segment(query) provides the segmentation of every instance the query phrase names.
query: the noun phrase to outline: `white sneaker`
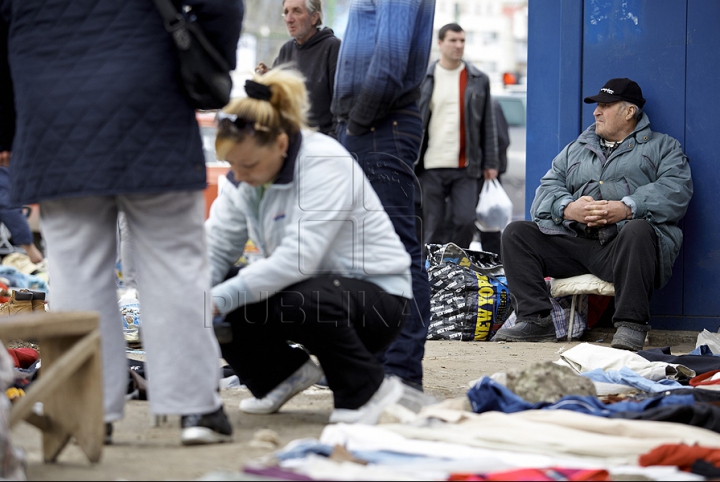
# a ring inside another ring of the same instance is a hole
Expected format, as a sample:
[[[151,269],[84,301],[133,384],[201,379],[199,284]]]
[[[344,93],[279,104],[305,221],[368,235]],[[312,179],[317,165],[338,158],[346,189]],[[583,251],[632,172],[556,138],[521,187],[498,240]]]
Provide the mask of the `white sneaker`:
[[[376,392],[366,404],[357,409],[334,409],[331,413],[329,423],[355,423],[373,425],[377,423],[385,408],[396,403],[402,398],[404,391],[403,383],[398,377],[392,376],[386,376],[382,383]]]
[[[308,360],[288,378],[282,382],[272,390],[264,397],[260,399],[254,397],[245,399],[241,401],[239,406],[240,410],[247,413],[262,414],[268,414],[276,412],[291,398],[319,381],[323,376],[323,371],[312,360]]]

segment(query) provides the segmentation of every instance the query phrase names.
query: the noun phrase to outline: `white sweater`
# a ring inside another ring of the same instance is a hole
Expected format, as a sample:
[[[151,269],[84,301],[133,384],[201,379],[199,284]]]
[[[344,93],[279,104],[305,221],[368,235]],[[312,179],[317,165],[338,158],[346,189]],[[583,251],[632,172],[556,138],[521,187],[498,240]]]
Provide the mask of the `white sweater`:
[[[271,184],[261,196],[260,189],[241,182],[237,187],[227,182],[213,204],[205,227],[212,270],[213,301],[221,313],[228,313],[243,305],[260,301],[296,283],[320,275],[334,275],[360,279],[374,283],[389,293],[411,299],[410,259],[378,197],[357,162],[336,140],[319,133],[303,131],[292,180],[286,184]],[[265,256],[243,269],[233,278],[223,281],[228,271],[242,254],[249,237]]]
[[[434,86],[430,104],[431,115],[428,127],[428,144],[424,159],[424,169],[449,168],[459,168],[460,144],[460,114],[461,110],[460,101],[460,76],[465,67],[463,62],[457,68],[450,70],[444,68],[438,63],[435,68]]]

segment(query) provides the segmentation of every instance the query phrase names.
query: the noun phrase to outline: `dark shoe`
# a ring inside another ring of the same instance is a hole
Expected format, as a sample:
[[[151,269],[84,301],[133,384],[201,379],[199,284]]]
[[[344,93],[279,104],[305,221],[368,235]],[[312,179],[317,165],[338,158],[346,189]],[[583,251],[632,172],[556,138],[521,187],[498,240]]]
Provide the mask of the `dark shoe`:
[[[643,349],[648,331],[650,330],[650,326],[641,324],[628,322],[617,322],[613,324],[617,329],[610,346],[613,348],[627,350],[636,352]]]
[[[113,426],[111,422],[106,422],[105,424],[105,428],[104,445],[112,445]]]
[[[220,407],[217,411],[205,414],[200,414],[186,415],[181,417],[181,443],[184,445],[196,445],[226,442],[231,441],[231,438],[233,429],[222,407]]]
[[[556,342],[557,339],[554,325],[551,314],[544,317],[537,316],[519,317],[515,325],[510,328],[501,327],[491,341],[539,342],[550,341]]]

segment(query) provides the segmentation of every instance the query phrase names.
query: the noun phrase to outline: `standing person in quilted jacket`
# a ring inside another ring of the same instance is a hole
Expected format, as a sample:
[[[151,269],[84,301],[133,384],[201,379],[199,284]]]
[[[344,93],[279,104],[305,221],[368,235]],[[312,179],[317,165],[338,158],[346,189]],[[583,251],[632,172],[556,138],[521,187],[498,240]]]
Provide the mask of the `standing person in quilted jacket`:
[[[152,0],[107,1],[85,0],[0,0],[0,21],[6,25],[6,34],[0,38],[0,48],[6,50],[14,92],[15,119],[0,124],[14,126],[11,167],[13,203],[39,203],[53,288],[49,300],[52,311],[99,311],[102,342],[106,431],[109,440],[113,422],[123,417],[128,372],[114,276],[118,211],[124,211],[136,246],[137,279],[143,310],[143,339],[147,353],[150,409],[155,414],[180,414],[183,444],[213,443],[230,439],[232,431],[217,392],[219,347],[209,326],[210,314],[205,298],[210,289],[210,274],[203,231],[206,172],[198,125],[179,79],[175,47]],[[242,0],[183,0],[230,66],[234,69],[243,13]],[[0,112],[7,116],[9,106],[1,105]]]

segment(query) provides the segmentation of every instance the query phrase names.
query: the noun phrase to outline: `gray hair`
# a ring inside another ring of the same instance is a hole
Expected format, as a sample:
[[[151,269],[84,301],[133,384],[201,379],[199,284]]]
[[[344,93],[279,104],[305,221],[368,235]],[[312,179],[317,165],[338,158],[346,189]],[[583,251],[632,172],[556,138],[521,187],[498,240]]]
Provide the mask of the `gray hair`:
[[[634,119],[635,121],[639,121],[642,117],[643,113],[642,109],[638,106],[637,105],[627,101],[622,101],[622,103],[623,107],[627,107],[631,106],[635,107],[636,111],[634,115]]]
[[[322,0],[306,0],[306,7],[311,16],[315,13],[318,12],[318,20],[314,27],[318,27],[323,24],[323,19]]]
[[[318,27],[323,24],[323,19],[322,0],[305,0],[305,5],[308,12],[311,16],[317,12],[318,14],[318,19],[317,23],[312,26],[314,27]],[[286,0],[283,0],[282,5],[284,6]]]

